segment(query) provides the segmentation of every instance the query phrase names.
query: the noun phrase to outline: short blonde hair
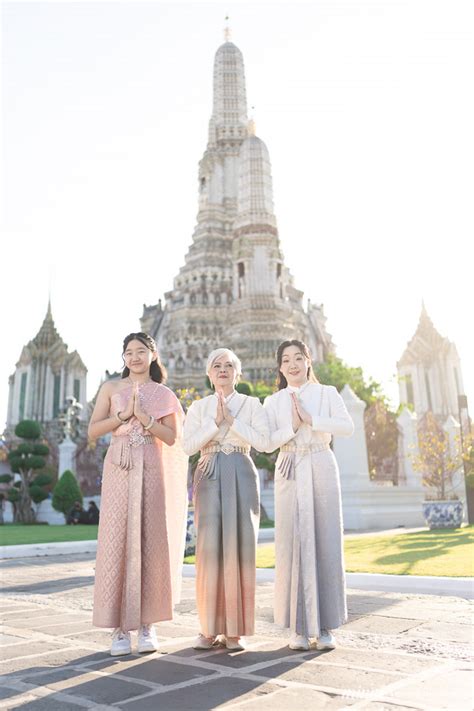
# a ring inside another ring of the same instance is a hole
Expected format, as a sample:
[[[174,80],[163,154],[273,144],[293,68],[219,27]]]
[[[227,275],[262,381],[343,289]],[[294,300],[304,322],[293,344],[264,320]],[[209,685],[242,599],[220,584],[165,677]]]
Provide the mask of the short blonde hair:
[[[212,367],[216,360],[225,355],[227,356],[232,363],[235,369],[238,377],[242,374],[241,362],[240,360],[233,351],[227,348],[219,348],[212,351],[209,355],[207,360],[206,369],[206,374],[209,375]]]

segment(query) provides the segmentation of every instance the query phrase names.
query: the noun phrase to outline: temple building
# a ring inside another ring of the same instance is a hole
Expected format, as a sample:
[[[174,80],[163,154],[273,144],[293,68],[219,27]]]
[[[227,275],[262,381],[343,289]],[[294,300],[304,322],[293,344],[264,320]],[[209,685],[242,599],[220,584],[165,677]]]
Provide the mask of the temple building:
[[[458,397],[464,393],[460,359],[455,345],[437,331],[423,303],[419,321],[415,334],[408,343],[406,349],[397,364],[400,402],[411,405],[419,417],[430,411],[444,419],[450,415],[458,419],[459,412]]]
[[[86,394],[87,369],[77,351],[70,352],[56,329],[52,315],[50,302],[48,305],[47,312],[40,330],[34,338],[24,346],[14,372],[9,379],[9,395],[7,421],[7,429],[13,429],[17,423],[24,419],[32,419],[46,426],[54,421],[64,406],[67,397],[73,396],[83,407],[83,417],[88,418]]]
[[[205,381],[204,369],[208,353],[217,346],[232,347],[244,363],[243,379],[254,380],[273,380],[276,348],[283,339],[298,338],[307,342],[316,361],[322,361],[333,348],[322,305],[303,305],[303,292],[295,287],[281,250],[274,208],[270,157],[266,145],[256,134],[254,122],[248,120],[243,56],[240,51],[230,40],[227,29],[225,42],[217,50],[214,63],[213,108],[210,120],[207,147],[200,162],[198,179],[199,199],[197,222],[185,262],[174,280],[173,289],[164,295],[164,304],[144,305],[141,328],[156,339],[161,356],[168,369],[170,384],[175,387],[189,386],[202,387]]]

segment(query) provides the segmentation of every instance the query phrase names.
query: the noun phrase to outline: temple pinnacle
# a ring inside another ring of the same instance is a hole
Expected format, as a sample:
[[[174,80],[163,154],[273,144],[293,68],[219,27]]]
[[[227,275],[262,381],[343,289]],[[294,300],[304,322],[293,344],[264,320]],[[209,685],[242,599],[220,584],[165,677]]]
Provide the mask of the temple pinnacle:
[[[224,29],[224,38],[225,42],[229,42],[231,38],[231,30],[229,26],[226,26]],[[226,24],[229,20],[229,17],[228,14],[225,18]]]

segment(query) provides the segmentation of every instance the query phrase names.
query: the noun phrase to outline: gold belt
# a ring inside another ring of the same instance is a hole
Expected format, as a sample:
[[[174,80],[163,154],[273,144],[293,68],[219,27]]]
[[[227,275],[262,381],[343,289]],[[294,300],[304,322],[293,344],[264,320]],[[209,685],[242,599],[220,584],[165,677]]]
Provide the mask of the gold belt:
[[[147,444],[152,444],[155,442],[155,438],[151,435],[147,434],[143,435],[138,430],[132,430],[130,434],[118,436],[113,436],[112,443],[115,441],[120,440],[127,444],[131,447],[136,447]]]
[[[282,446],[280,449],[281,452],[292,452],[300,454],[306,454],[323,451],[330,449],[329,444],[323,443],[319,444],[315,443],[310,445],[304,446],[296,446],[287,444]]]
[[[237,446],[225,443],[221,445],[219,444],[208,445],[201,449],[201,456],[213,453],[222,452],[227,455],[231,453],[237,452],[238,453],[249,454],[250,450],[250,446]]]

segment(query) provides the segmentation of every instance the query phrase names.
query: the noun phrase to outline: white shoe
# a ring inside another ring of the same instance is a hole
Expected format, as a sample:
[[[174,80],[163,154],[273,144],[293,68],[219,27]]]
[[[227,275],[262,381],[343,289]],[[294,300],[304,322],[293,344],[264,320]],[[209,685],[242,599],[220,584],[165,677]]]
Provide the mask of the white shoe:
[[[303,636],[299,635],[295,633],[292,633],[289,644],[289,648],[293,650],[304,651],[308,651],[310,648],[310,644],[309,639]]]
[[[245,650],[247,646],[246,641],[244,637],[229,638],[225,637],[225,645],[228,650],[233,651],[238,651]]]
[[[322,629],[316,645],[318,650],[323,650],[328,649],[328,650],[336,648],[336,640],[333,634],[328,630]]]
[[[118,628],[114,630],[112,638],[112,643],[110,653],[111,656],[117,656],[126,655],[131,653],[131,645],[130,634],[129,632],[125,632]]]
[[[216,640],[215,636],[210,637],[206,637],[200,633],[196,638],[192,646],[194,649],[201,650],[206,650],[211,649],[214,644]]]
[[[159,649],[159,644],[157,639],[156,634],[155,628],[151,625],[142,625],[139,630],[138,635],[138,653],[148,653],[156,651]]]

